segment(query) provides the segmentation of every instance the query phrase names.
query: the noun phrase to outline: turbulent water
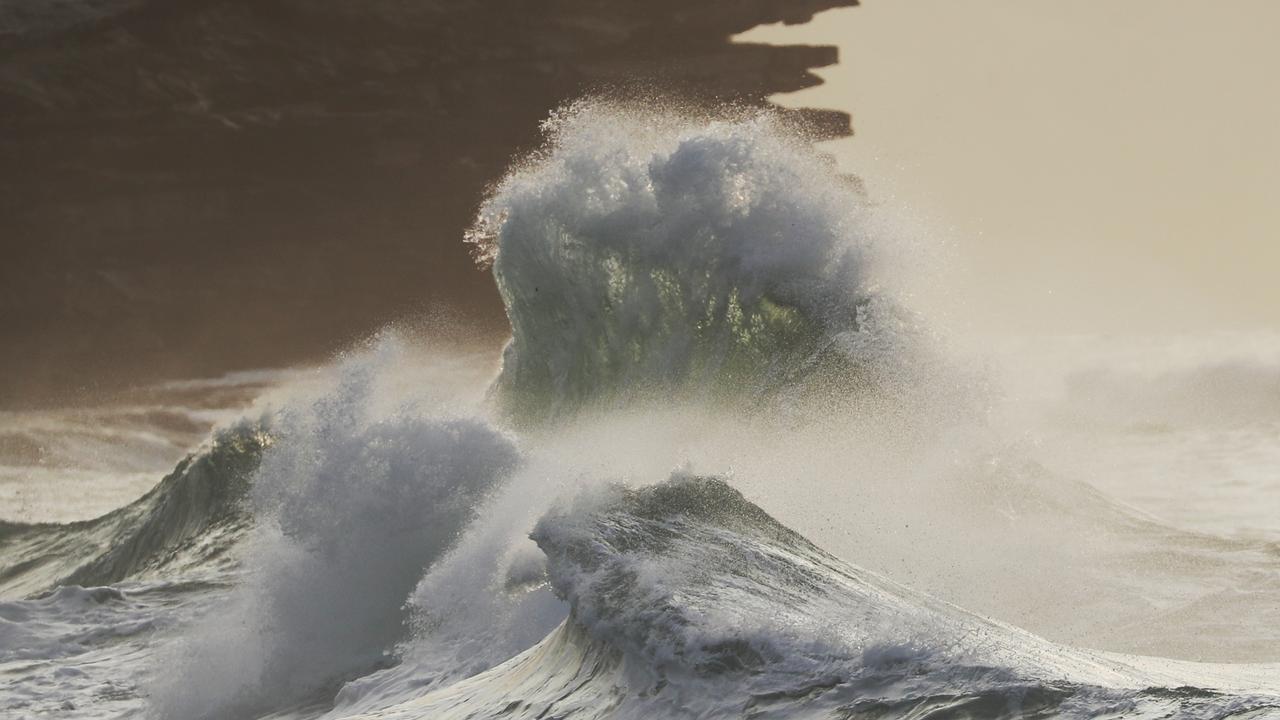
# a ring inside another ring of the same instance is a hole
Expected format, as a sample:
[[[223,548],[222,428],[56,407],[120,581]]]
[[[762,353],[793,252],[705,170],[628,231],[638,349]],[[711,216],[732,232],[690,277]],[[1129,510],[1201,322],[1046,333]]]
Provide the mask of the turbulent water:
[[[763,114],[710,118],[588,103],[566,109],[548,121],[546,148],[517,164],[485,201],[469,240],[496,277],[513,331],[502,357],[441,347],[417,348],[387,334],[317,370],[168,388],[171,407],[234,384],[238,400],[270,395],[239,419],[204,411],[220,428],[138,500],[93,519],[55,517],[30,525],[10,511],[0,529],[0,715],[7,717],[305,718],[765,718],[1280,717],[1280,536],[1275,521],[1280,368],[1271,352],[1138,373],[1106,354],[1092,373],[1049,370],[1066,348],[1006,354],[1035,366],[1033,383],[950,352],[895,290],[919,250],[806,144],[803,131]],[[119,494],[194,432],[152,407],[112,413],[5,417],[7,485],[59,474],[40,458],[90,441],[131,450],[113,465],[99,452],[65,484],[98,467]],[[1042,375],[1066,378],[1047,391]]]

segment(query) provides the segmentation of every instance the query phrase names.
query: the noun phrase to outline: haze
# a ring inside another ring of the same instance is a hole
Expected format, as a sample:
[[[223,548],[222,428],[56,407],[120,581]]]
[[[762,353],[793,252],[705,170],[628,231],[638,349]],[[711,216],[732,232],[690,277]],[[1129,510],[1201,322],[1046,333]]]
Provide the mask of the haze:
[[[1280,184],[1280,106],[1273,77],[1280,60],[1274,29],[1280,25],[1280,5],[1259,0],[1212,3],[1137,1],[1120,3],[989,0],[961,3],[919,0],[868,0],[863,7],[828,11],[806,26],[758,28],[737,38],[747,42],[837,44],[841,63],[818,72],[824,85],[774,99],[788,106],[838,107],[852,112],[856,137],[828,144],[844,168],[863,177],[873,199],[909,209],[953,250],[945,279],[923,298],[925,308],[962,316],[969,329],[995,333],[1153,333],[1280,328],[1280,296],[1275,277],[1280,264],[1280,209],[1275,193]]]

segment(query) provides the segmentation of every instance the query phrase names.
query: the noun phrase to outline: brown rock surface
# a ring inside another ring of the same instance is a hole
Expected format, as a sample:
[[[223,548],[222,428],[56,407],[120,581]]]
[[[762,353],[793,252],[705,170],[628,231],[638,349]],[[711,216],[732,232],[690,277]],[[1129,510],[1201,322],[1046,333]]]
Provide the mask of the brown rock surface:
[[[732,45],[729,36],[764,22],[805,22],[814,12],[855,0],[755,0],[688,2],[404,0],[352,3],[335,0],[153,0],[119,4],[79,19],[44,19],[23,34],[1,24],[0,82],[0,406],[56,401],[156,380],[315,360],[386,323],[447,306],[480,331],[501,333],[506,325],[491,280],[472,265],[461,239],[487,184],[499,177],[512,156],[536,145],[538,124],[552,108],[585,92],[641,82],[699,99],[763,104],[767,95],[819,83],[809,69],[836,62],[835,48]],[[811,115],[830,134],[848,134],[850,118],[837,112]]]

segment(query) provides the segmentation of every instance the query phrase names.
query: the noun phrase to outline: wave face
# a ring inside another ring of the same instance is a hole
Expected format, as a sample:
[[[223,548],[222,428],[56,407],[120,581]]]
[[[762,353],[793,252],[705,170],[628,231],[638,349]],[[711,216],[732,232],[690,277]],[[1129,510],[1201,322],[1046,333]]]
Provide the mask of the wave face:
[[[589,104],[557,114],[548,124],[549,150],[509,175],[486,202],[470,237],[482,259],[490,262],[513,329],[497,385],[502,401],[519,417],[553,417],[608,397],[674,389],[700,396],[756,398],[809,385],[855,382],[859,373],[886,359],[899,319],[872,284],[872,238],[862,201],[825,160],[767,114],[722,121],[680,120]]]
[[[365,716],[384,718],[477,718],[827,717],[840,718],[1259,717],[1280,711],[1279,697],[1224,694],[1188,686],[1166,691],[1149,672],[1107,655],[1068,649],[931,599],[833,557],[779,523],[719,479],[678,474],[664,483],[637,489],[616,486],[582,496],[572,506],[542,517],[531,536],[546,554],[549,583],[571,608],[568,620],[536,646],[497,668],[422,697]]]

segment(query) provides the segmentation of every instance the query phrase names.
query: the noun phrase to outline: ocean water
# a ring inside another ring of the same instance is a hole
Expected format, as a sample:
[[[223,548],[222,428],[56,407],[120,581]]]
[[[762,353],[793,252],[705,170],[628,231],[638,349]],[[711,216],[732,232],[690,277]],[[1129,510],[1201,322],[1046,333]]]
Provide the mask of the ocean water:
[[[0,581],[0,716],[19,718],[726,718],[1280,718],[1280,342],[1266,335],[1161,339],[1055,338],[963,352],[899,293],[903,273],[929,266],[927,243],[904,234],[805,142],[804,130],[757,112],[712,117],[590,102],[567,107],[547,121],[545,148],[514,165],[485,201],[467,241],[492,272],[511,319],[511,338],[502,354],[413,344],[388,332],[320,367],[163,386],[125,405],[4,415]]]

